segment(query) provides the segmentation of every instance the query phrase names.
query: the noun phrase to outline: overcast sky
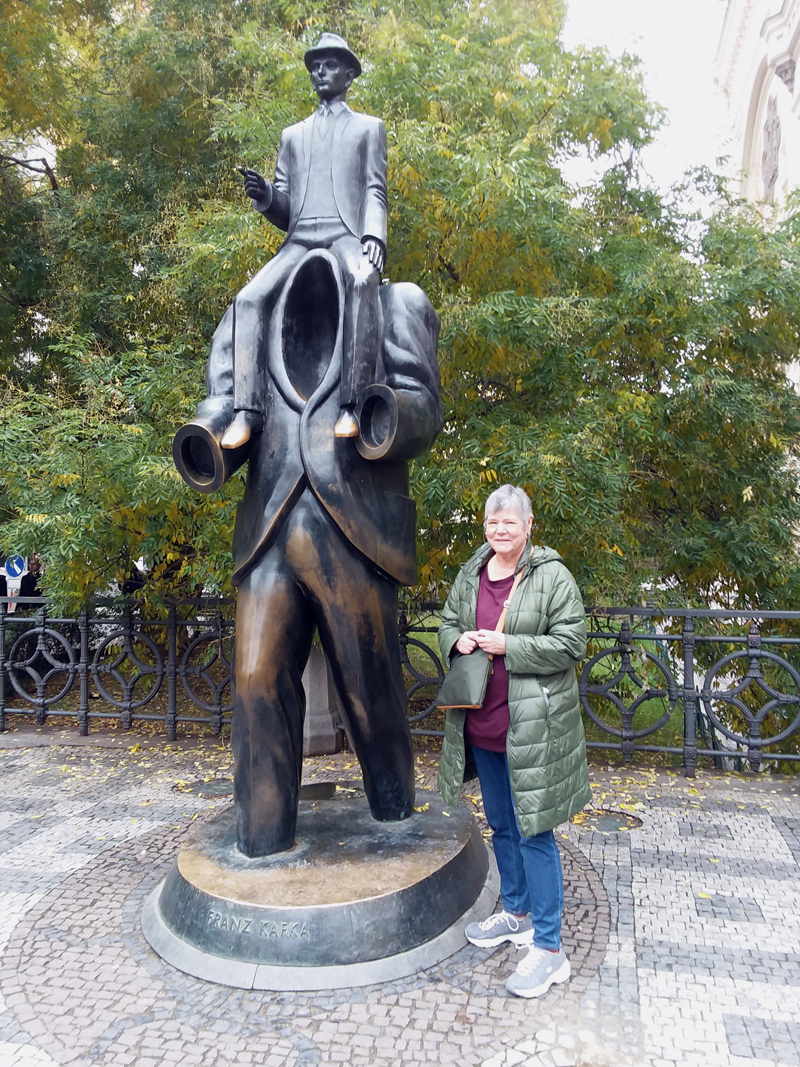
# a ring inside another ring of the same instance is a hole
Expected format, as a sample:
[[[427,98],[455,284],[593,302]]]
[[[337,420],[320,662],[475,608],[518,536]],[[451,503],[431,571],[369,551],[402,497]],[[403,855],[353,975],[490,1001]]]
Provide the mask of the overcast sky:
[[[657,143],[647,149],[644,158],[646,170],[659,185],[663,186],[679,179],[687,168],[704,163],[712,165],[720,152],[720,128],[724,123],[724,110],[713,89],[714,63],[727,0],[567,0],[568,13],[564,34],[565,45],[571,49],[578,44],[603,45],[615,56],[627,51],[638,55],[642,61],[647,86],[651,96],[668,110],[669,124],[661,134]]]

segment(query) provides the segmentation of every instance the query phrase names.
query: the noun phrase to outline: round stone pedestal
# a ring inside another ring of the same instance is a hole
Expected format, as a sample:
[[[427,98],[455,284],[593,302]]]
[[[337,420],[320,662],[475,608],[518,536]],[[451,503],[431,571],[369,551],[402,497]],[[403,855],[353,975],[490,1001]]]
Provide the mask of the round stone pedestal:
[[[235,816],[232,807],[199,827],[183,846],[170,873],[146,902],[142,922],[144,934],[153,949],[167,962],[196,977],[241,988],[304,990],[360,985],[396,979],[437,964],[467,943],[462,932],[468,922],[487,917],[493,911],[499,888],[496,867],[473,818],[465,808],[448,812],[437,793],[418,791],[414,817],[397,823],[378,823],[371,819],[366,798],[355,789],[329,789],[329,793],[300,801],[296,845],[291,851],[260,859],[247,859],[236,847]]]

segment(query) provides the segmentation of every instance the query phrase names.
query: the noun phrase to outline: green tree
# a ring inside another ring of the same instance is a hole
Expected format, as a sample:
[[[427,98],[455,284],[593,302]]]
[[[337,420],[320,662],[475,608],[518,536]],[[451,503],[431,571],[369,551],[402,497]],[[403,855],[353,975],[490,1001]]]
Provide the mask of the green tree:
[[[60,189],[53,162],[53,148],[68,139],[84,73],[94,65],[98,29],[109,20],[108,0],[0,0],[0,16],[4,28],[0,43],[0,373],[13,369],[17,375],[36,375],[49,340],[46,320],[36,312],[49,277],[49,257],[43,217],[48,200]]]
[[[459,539],[457,522],[478,522],[480,503],[494,483],[508,480],[526,485],[534,501],[536,536],[560,549],[592,602],[637,598],[647,591],[671,602],[778,605],[794,602],[798,573],[794,531],[798,504],[795,466],[799,403],[783,366],[797,352],[798,317],[796,219],[780,223],[732,200],[717,186],[718,206],[710,219],[636,187],[625,167],[613,169],[569,216],[564,256],[546,293],[484,291],[450,327],[450,407],[460,414],[456,448],[440,448],[434,463],[419,471],[418,490],[425,499],[450,496],[462,505],[451,526],[440,530],[441,559]],[[460,370],[470,362],[475,370],[467,377]]]
[[[706,174],[663,198],[639,185],[635,160],[662,118],[645,96],[634,61],[612,61],[602,49],[566,52],[560,42],[561,4],[553,0],[451,6],[440,0],[387,4],[356,0],[349,5],[159,0],[150,7],[119,10],[113,22],[81,24],[80,62],[62,72],[66,93],[52,190],[47,174],[37,176],[35,216],[20,219],[14,246],[30,248],[28,334],[19,329],[9,344],[0,448],[0,502],[10,518],[0,529],[4,549],[44,552],[49,590],[74,606],[144,555],[154,570],[149,596],[226,588],[236,484],[208,499],[184,488],[170,463],[170,436],[202,395],[203,366],[216,320],[243,283],[275,250],[282,238],[245,203],[235,166],[245,163],[271,174],[282,127],[308,114],[312,102],[301,54],[324,28],[341,33],[368,61],[349,98],[354,107],[383,116],[389,129],[391,217],[388,276],[421,284],[442,316],[441,360],[447,424],[432,454],[415,465],[413,483],[420,519],[421,593],[439,593],[475,543],[484,497],[501,480],[523,484],[533,496],[537,538],[559,548],[592,601],[635,597],[660,582],[671,597],[785,604],[798,583],[793,531],[798,505],[792,465],[798,438],[797,401],[783,368],[794,355],[800,318],[796,221],[766,218],[734,201]],[[607,163],[604,180],[579,191],[562,176],[564,160],[585,151]],[[690,205],[695,190],[716,194],[720,209],[704,219]],[[14,126],[30,140],[38,118]]]

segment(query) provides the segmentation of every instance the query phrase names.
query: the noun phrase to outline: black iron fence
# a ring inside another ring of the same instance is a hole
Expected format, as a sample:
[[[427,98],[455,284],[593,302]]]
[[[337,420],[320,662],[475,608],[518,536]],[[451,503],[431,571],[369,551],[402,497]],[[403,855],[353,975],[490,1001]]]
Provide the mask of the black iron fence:
[[[30,716],[43,726],[51,715],[72,717],[82,735],[88,734],[91,720],[117,720],[126,730],[142,719],[163,722],[167,739],[176,740],[179,723],[204,723],[217,735],[231,714],[230,680],[232,657],[234,601],[221,599],[186,600],[169,605],[166,618],[143,619],[134,602],[102,601],[73,619],[50,615],[46,598],[0,598],[0,731],[5,729],[8,714]]]
[[[800,769],[800,612],[699,610],[622,607],[589,610],[589,650],[578,675],[588,748],[620,753],[628,763],[636,753],[657,753],[678,758],[689,776],[694,775],[699,756],[711,759],[718,768],[759,770],[765,762],[782,770]],[[436,632],[438,604],[430,604],[420,616],[401,615],[401,628],[407,644],[431,659],[437,658],[429,642]],[[411,716],[416,725],[432,717],[433,705]],[[439,659],[427,682],[435,684],[443,676]],[[424,687],[426,678],[416,678],[417,691]]]
[[[759,769],[766,763],[787,771],[800,763],[800,612],[620,608],[593,609],[590,615],[589,651],[580,669],[579,684],[589,748],[619,753],[629,762],[636,753],[658,753],[680,761],[691,776],[700,757],[712,759],[718,767]],[[188,600],[171,604],[164,618],[142,619],[134,603],[106,602],[72,619],[49,615],[49,603],[41,598],[14,598],[11,613],[8,599],[0,598],[0,731],[6,728],[8,716],[29,716],[43,726],[50,716],[67,716],[85,736],[93,720],[117,720],[126,730],[142,720],[162,722],[167,739],[175,740],[180,723],[201,723],[216,734],[230,721],[233,601],[218,599]],[[400,614],[402,655],[408,682],[410,726],[416,736],[441,736],[442,718],[433,701],[444,672],[435,639],[440,604],[404,607]]]

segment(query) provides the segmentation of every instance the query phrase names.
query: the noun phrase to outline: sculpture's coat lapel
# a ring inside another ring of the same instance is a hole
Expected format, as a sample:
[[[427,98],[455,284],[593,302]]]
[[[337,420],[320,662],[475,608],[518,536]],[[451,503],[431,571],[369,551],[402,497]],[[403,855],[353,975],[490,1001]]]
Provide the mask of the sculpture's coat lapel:
[[[298,161],[300,186],[297,202],[299,206],[295,218],[298,217],[304,203],[309,179],[311,156],[311,141],[313,128],[314,114],[302,123],[301,129],[302,133],[301,144],[301,157]]]

